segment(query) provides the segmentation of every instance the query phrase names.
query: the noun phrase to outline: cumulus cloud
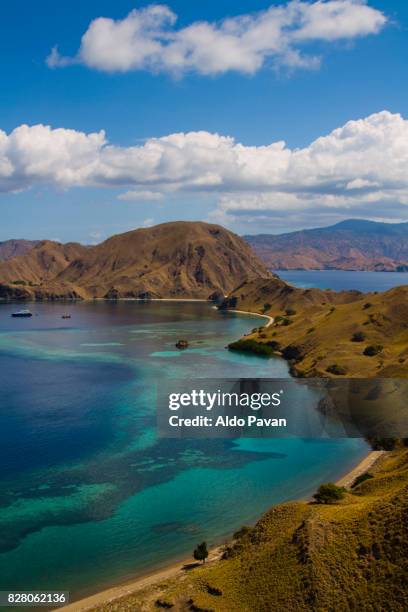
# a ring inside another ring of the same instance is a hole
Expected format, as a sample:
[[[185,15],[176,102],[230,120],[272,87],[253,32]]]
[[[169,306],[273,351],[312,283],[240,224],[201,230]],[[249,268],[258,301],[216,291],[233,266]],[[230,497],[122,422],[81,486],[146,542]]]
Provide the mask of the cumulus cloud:
[[[118,195],[118,200],[129,201],[156,201],[160,200],[164,197],[162,193],[146,190],[132,190]]]
[[[127,189],[119,198],[149,200],[160,198],[162,193],[189,192],[193,201],[196,193],[207,193],[219,198],[217,214],[220,218],[269,218],[313,212],[321,214],[374,215],[399,219],[408,213],[408,121],[398,114],[383,111],[362,119],[350,121],[301,149],[289,149],[282,140],[263,146],[245,146],[231,137],[205,132],[176,133],[159,138],[150,138],[141,146],[119,147],[108,143],[104,132],[88,134],[67,129],[55,129],[42,125],[18,127],[8,135],[0,130],[0,191],[6,192],[23,190],[36,185],[52,185],[59,188],[82,187],[120,188]]]
[[[145,70],[178,74],[192,70],[205,75],[214,75],[232,71],[253,74],[267,64],[292,67],[313,68],[319,66],[321,59],[306,48],[310,43],[349,40],[379,32],[388,20],[384,13],[368,5],[365,0],[319,0],[312,2],[301,0],[291,0],[285,4],[271,6],[266,10],[224,19],[218,22],[199,21],[182,28],[176,29],[177,15],[166,5],[153,5],[131,11],[124,19],[118,20],[102,17],[93,20],[84,34],[77,54],[73,58],[60,55],[57,46],[53,48],[46,62],[52,68],[66,66],[73,63],[80,63],[94,69],[110,72],[124,72],[134,70]]]

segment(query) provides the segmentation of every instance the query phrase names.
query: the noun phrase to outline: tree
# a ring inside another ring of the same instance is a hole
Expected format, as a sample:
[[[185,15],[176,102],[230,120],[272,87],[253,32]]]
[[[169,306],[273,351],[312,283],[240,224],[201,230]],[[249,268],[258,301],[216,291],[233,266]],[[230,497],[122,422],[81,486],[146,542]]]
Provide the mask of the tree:
[[[198,544],[196,548],[193,553],[194,558],[198,561],[202,561],[204,563],[209,554],[208,551],[206,542],[201,542],[203,543]]]
[[[332,364],[327,367],[326,371],[335,375],[337,375],[341,376],[347,374],[347,369],[343,366],[341,366],[337,364]]]
[[[356,332],[352,335],[351,340],[353,342],[362,342],[366,339],[366,335],[361,331],[357,331],[359,332]]]
[[[383,349],[383,346],[381,345],[371,345],[366,347],[363,353],[366,356],[375,356],[379,354]]]
[[[321,484],[317,492],[313,497],[319,503],[326,504],[330,504],[343,499],[345,493],[345,489],[343,487],[339,487],[333,483]]]

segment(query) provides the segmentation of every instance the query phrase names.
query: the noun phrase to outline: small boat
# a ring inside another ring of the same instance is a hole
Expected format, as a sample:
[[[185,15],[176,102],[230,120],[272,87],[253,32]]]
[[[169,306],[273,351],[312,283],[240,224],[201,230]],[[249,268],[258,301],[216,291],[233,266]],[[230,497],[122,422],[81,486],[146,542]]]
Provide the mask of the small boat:
[[[33,316],[31,312],[28,310],[21,310],[16,312],[15,312],[10,316],[17,318],[26,318],[31,317]]]
[[[71,317],[71,315],[69,314],[63,314],[61,318],[64,319],[70,319]]]
[[[176,344],[176,348],[183,350],[188,348],[189,344],[187,340],[178,340]]]

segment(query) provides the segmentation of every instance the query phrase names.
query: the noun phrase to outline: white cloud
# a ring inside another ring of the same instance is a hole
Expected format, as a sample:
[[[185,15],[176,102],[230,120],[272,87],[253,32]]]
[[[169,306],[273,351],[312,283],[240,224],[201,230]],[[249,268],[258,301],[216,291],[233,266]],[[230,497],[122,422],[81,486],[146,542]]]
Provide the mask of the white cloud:
[[[194,71],[208,76],[233,71],[251,74],[255,73],[267,63],[281,66],[311,68],[320,65],[320,57],[306,50],[307,44],[324,41],[329,42],[354,39],[358,37],[379,33],[388,18],[380,11],[371,7],[363,0],[318,0],[314,2],[291,0],[285,4],[271,6],[266,10],[224,19],[219,22],[198,21],[179,29],[175,27],[177,17],[171,9],[164,5],[153,5],[131,11],[124,19],[118,20],[102,17],[93,20],[84,34],[77,55],[71,58],[59,55],[57,47],[53,48],[47,60],[48,65],[53,68],[78,62],[94,69],[110,72],[124,72],[134,70],[143,70],[181,74],[187,71]]]
[[[94,231],[92,231],[89,235],[90,240],[90,244],[94,245],[98,244],[102,241],[104,237],[104,233],[98,230]]]
[[[160,198],[162,194],[188,192],[193,201],[196,193],[206,193],[219,198],[218,214],[220,218],[266,216],[270,218],[290,214],[337,213],[341,211],[350,215],[381,215],[398,218],[408,213],[408,121],[398,114],[384,111],[359,120],[350,121],[301,149],[289,149],[282,140],[263,146],[246,146],[237,142],[231,137],[205,132],[178,133],[159,138],[150,138],[141,146],[121,147],[108,144],[104,132],[89,134],[61,128],[54,130],[47,126],[20,126],[8,134],[0,130],[0,191],[12,192],[40,185],[51,185],[59,188],[82,187],[121,188],[130,189],[118,198],[149,200]]]
[[[118,195],[118,199],[124,201],[157,201],[163,199],[163,194],[159,192],[150,191],[146,190],[145,191],[141,190],[140,191],[136,190],[132,190]]]

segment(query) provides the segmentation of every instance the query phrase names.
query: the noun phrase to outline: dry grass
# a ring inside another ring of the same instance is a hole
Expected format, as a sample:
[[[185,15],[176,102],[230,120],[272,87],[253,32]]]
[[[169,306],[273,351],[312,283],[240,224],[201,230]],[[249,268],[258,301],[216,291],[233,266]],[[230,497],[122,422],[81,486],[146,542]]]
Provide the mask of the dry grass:
[[[296,502],[276,506],[266,513],[255,526],[232,544],[224,559],[210,566],[197,568],[183,577],[98,608],[99,612],[135,610],[159,610],[156,601],[166,602],[175,611],[212,610],[216,612],[269,612],[314,610],[319,611],[375,610],[404,611],[408,609],[408,566],[407,561],[408,539],[408,451],[404,449],[385,454],[370,471],[374,477],[360,484],[338,504],[325,506],[303,502]]]
[[[275,323],[267,328],[261,328],[244,339],[263,345],[278,344],[283,355],[292,362],[293,372],[299,376],[334,377],[338,376],[355,377],[408,377],[408,286],[398,287],[384,293],[359,295],[354,292],[324,292],[318,289],[304,290],[280,286],[273,280],[260,284],[254,281],[237,290],[238,301],[236,308],[263,313],[264,301],[269,307],[267,314],[275,318]],[[381,347],[372,357],[363,353],[369,347]],[[289,317],[285,316],[285,311],[292,307],[297,313]],[[355,341],[356,334],[363,334],[364,341]]]

